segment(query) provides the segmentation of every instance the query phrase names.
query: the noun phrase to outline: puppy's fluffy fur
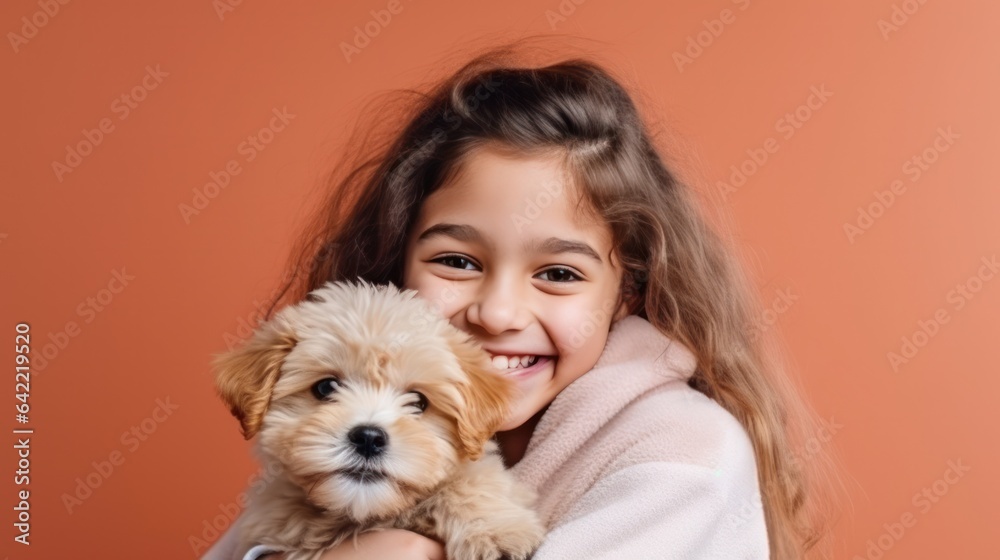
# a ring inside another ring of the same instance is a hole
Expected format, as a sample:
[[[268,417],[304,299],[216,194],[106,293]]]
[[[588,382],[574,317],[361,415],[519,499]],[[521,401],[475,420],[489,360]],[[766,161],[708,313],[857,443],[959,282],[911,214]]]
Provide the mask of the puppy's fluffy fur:
[[[449,560],[526,559],[543,538],[542,526],[531,508],[535,496],[506,473],[495,443],[488,440],[505,415],[514,389],[510,381],[491,368],[489,357],[470,336],[453,327],[413,291],[362,283],[329,283],[311,293],[306,301],[285,308],[261,326],[244,345],[215,359],[217,392],[239,421],[245,439],[258,435],[256,450],[267,472],[278,472],[251,501],[243,515],[242,551],[254,542],[293,552],[288,558],[316,559],[327,549],[370,529],[403,528],[443,541]]]

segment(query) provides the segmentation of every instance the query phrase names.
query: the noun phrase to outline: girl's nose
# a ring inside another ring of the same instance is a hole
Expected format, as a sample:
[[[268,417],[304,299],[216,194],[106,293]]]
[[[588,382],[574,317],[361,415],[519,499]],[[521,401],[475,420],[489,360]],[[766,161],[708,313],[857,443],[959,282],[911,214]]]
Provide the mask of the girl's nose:
[[[522,330],[527,327],[531,319],[524,296],[511,283],[495,282],[489,282],[483,284],[467,309],[467,318],[468,322],[479,326],[490,334],[497,335],[509,330]]]

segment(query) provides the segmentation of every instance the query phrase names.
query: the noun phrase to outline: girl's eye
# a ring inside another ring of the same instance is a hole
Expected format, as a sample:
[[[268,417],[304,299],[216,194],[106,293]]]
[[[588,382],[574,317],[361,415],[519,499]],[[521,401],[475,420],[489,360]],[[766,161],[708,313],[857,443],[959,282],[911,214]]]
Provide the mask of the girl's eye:
[[[475,266],[470,260],[458,255],[448,255],[433,260],[430,262],[437,262],[453,268],[463,269],[467,270],[466,265],[472,264]]]
[[[553,268],[542,272],[540,275],[551,274],[550,281],[561,283],[567,283],[583,279],[581,277],[569,269],[559,267],[561,268]]]
[[[428,399],[421,393],[417,391],[413,391],[411,394],[415,395],[417,398],[416,402],[413,403],[409,406],[413,406],[422,414],[427,408],[429,404]]]
[[[311,389],[312,394],[319,400],[325,400],[328,396],[337,392],[340,387],[339,379],[331,377],[332,378],[325,378],[315,383]]]

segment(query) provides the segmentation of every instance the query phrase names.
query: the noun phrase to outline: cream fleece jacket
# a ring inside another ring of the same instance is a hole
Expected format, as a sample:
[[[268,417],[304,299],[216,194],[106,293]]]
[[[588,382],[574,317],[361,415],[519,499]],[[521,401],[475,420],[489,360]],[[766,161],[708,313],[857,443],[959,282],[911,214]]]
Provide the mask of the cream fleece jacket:
[[[629,316],[612,325],[605,349],[593,369],[569,385],[555,398],[537,425],[523,459],[511,469],[515,476],[538,493],[537,509],[550,532],[532,560],[759,560],[768,558],[768,535],[761,501],[753,448],[746,431],[736,418],[714,401],[686,384],[697,364],[689,349],[665,336],[642,317]],[[235,528],[231,528],[201,560],[254,559],[265,549],[235,551]]]

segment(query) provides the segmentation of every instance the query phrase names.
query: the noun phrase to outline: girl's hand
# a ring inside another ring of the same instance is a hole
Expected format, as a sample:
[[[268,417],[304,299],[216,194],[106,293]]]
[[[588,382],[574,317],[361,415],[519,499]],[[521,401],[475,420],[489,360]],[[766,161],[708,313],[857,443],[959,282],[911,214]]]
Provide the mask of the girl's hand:
[[[321,556],[319,560],[369,560],[375,558],[390,558],[396,560],[446,560],[444,547],[441,543],[413,532],[400,529],[388,529],[380,531],[366,532],[357,538],[357,548],[350,539],[331,549]],[[259,560],[284,560],[285,554],[271,554],[264,556]]]

